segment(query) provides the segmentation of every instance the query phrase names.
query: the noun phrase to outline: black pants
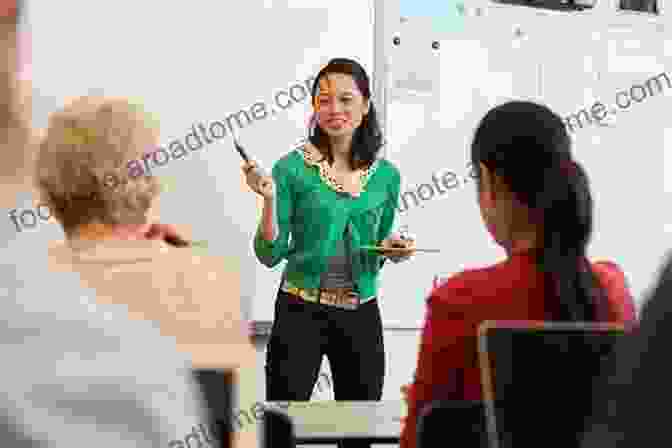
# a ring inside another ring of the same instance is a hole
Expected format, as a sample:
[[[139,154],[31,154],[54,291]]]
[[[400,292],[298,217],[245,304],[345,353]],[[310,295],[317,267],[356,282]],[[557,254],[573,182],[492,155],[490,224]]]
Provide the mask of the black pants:
[[[320,304],[304,302],[287,293],[279,291],[275,307],[275,317],[267,350],[266,367],[266,393],[268,401],[309,401],[321,366],[323,355],[327,356],[331,369],[335,399],[339,401],[377,401],[381,400],[385,370],[385,359],[381,318],[377,300],[362,305],[356,310],[344,310]],[[348,442],[338,446],[350,448],[370,447],[368,443]]]

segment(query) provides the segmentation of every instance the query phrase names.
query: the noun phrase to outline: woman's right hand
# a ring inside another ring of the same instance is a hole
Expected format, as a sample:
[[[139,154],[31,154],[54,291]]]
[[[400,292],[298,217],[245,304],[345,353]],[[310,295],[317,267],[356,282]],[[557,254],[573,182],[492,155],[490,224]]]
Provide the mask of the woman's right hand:
[[[246,181],[250,189],[266,199],[270,199],[274,197],[275,193],[275,184],[273,179],[271,176],[261,175],[256,162],[252,161],[243,164],[242,169],[246,177]]]

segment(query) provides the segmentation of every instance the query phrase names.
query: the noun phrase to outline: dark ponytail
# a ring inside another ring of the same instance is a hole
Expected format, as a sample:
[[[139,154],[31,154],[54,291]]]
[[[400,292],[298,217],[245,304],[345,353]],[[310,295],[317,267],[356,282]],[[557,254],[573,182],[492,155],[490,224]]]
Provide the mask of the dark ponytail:
[[[542,194],[543,212],[543,248],[539,257],[539,266],[548,277],[549,292],[559,298],[558,308],[554,314],[554,320],[591,322],[601,320],[598,310],[598,304],[604,303],[602,291],[597,285],[597,281],[586,257],[586,248],[592,232],[593,218],[593,202],[589,187],[587,175],[581,165],[569,159],[564,159],[550,166],[546,173],[545,186]]]
[[[499,176],[510,189],[517,200],[529,208],[536,223],[543,226],[542,246],[537,259],[539,268],[546,276],[549,297],[557,297],[556,307],[550,308],[547,320],[592,322],[602,320],[599,308],[604,302],[605,297],[586,257],[586,247],[591,237],[593,221],[593,203],[587,176],[582,167],[571,158],[571,141],[561,118],[545,106],[529,102],[513,101],[495,107],[483,118],[476,131],[472,145],[472,163],[479,178],[481,162]]]

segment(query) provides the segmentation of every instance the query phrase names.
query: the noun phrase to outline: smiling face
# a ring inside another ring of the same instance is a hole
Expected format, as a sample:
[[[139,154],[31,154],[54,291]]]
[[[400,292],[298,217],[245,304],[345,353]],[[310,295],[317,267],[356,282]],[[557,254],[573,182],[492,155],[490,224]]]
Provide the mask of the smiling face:
[[[363,119],[369,112],[369,100],[363,96],[352,76],[339,73],[329,73],[320,79],[317,93],[314,99],[314,106],[317,117],[317,122],[321,129],[330,137],[352,136],[354,132],[361,124]]]

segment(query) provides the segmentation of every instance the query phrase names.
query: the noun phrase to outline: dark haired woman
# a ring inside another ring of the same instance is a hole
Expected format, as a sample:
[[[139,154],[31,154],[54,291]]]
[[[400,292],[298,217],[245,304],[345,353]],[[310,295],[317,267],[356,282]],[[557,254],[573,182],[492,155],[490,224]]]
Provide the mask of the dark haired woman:
[[[571,321],[629,323],[635,320],[634,305],[623,273],[616,264],[609,262],[590,263],[586,257],[586,248],[593,226],[593,204],[586,172],[572,157],[570,139],[561,118],[543,105],[516,101],[498,106],[487,113],[478,126],[471,147],[471,161],[475,169],[481,214],[489,233],[508,255],[507,260],[489,267],[465,271],[454,276],[433,290],[427,302],[427,314],[414,381],[407,390],[408,413],[400,448],[415,447],[417,417],[424,405],[436,399],[481,400],[481,383],[477,360],[477,327],[485,320]]]
[[[312,87],[315,127],[305,145],[280,159],[273,168],[272,177],[259,176],[252,163],[244,166],[249,186],[265,199],[260,226],[254,240],[255,253],[264,266],[273,267],[287,259],[275,306],[275,317],[267,353],[266,375],[267,401],[309,401],[324,356],[328,357],[332,373],[336,400],[381,400],[385,363],[382,327],[378,302],[378,274],[386,255],[396,262],[408,258],[413,252],[413,241],[391,235],[400,191],[400,173],[393,164],[377,156],[383,141],[373,105],[368,75],[357,62],[347,59],[333,59],[319,73]],[[402,254],[387,251],[382,254],[366,250],[362,246],[381,246],[385,247],[400,246]]]

